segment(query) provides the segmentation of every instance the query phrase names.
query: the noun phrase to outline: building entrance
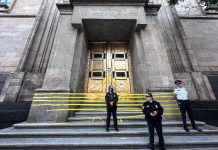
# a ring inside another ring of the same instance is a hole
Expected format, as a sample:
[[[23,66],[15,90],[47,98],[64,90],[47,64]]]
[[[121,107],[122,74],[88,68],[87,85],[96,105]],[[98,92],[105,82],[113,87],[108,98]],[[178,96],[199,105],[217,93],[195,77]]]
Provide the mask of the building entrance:
[[[117,93],[129,93],[133,92],[132,84],[131,80],[132,80],[130,64],[129,50],[129,46],[128,43],[89,43],[88,47],[89,53],[89,57],[87,73],[86,88],[86,92],[91,93],[105,93],[107,90],[108,85],[112,85]]]

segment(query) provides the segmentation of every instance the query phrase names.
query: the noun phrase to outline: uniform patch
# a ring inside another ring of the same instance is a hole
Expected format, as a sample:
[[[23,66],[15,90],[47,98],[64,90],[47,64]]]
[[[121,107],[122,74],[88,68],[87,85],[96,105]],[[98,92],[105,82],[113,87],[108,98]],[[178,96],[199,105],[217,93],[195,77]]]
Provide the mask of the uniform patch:
[[[159,108],[157,107],[159,106],[155,105],[156,108]]]
[[[147,105],[146,108],[150,107],[151,106]]]

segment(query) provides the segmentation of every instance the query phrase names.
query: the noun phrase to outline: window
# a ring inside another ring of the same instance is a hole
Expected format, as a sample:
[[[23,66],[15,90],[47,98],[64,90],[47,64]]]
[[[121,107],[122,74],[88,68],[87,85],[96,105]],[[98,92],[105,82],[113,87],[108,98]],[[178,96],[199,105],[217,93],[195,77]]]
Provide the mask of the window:
[[[92,72],[92,77],[102,77],[102,72]]]
[[[115,54],[115,57],[118,58],[123,58],[124,60],[124,54]]]
[[[5,83],[8,75],[6,74],[0,74],[0,95],[2,91]]]
[[[8,11],[11,7],[15,0],[0,0],[0,12]]]
[[[104,59],[105,55],[104,53],[93,53],[92,55],[93,59]]]
[[[102,58],[103,55],[101,54],[94,54],[93,58]]]
[[[120,59],[118,60],[123,59],[127,59],[127,54],[123,53],[114,53],[116,54],[112,54],[112,59]]]
[[[216,0],[214,1],[207,1],[209,2],[198,0],[199,3],[201,8],[202,8],[205,14],[212,14],[213,16],[213,14],[217,15],[218,13],[218,4]]]
[[[218,8],[217,4],[213,4],[215,5],[208,5],[204,7],[204,10],[206,14],[218,14]]]
[[[116,77],[126,77],[126,72],[116,72]]]

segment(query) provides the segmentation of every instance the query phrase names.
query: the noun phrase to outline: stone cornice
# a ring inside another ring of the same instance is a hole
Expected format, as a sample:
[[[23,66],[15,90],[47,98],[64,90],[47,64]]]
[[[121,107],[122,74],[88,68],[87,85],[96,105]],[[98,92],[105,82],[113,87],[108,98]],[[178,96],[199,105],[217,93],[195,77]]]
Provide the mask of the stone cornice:
[[[198,19],[211,20],[218,20],[218,17],[214,16],[179,16],[180,19]]]
[[[71,5],[78,4],[106,4],[108,3],[115,4],[119,3],[124,5],[129,3],[142,4],[147,4],[149,0],[69,0],[71,4]]]
[[[34,14],[30,15],[32,14],[0,14],[0,17],[3,18],[34,18],[38,16]]]

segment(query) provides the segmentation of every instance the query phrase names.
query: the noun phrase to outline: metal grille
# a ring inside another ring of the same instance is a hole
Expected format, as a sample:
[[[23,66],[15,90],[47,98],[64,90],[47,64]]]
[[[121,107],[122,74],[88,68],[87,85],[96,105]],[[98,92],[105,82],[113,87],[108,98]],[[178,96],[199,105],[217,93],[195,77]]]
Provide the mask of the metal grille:
[[[0,74],[0,95],[1,93],[3,88],[6,81],[8,75],[6,74]]]
[[[208,79],[210,83],[216,98],[218,101],[218,75],[210,75],[212,76],[208,76]]]

